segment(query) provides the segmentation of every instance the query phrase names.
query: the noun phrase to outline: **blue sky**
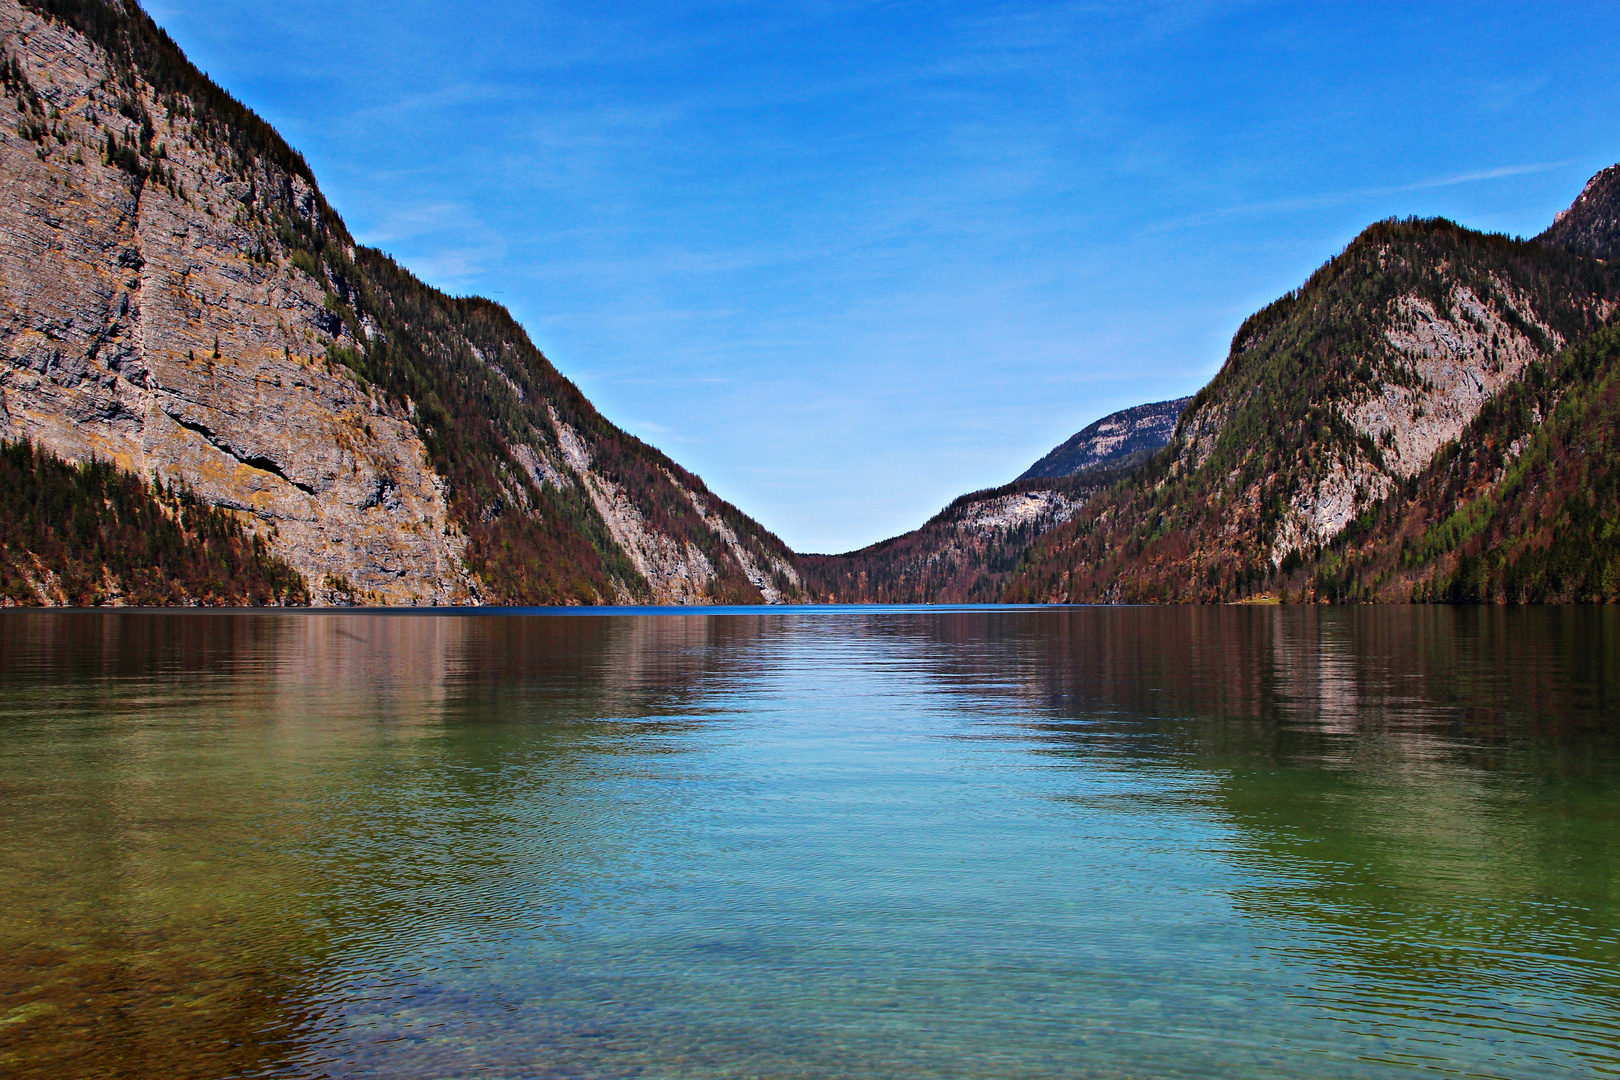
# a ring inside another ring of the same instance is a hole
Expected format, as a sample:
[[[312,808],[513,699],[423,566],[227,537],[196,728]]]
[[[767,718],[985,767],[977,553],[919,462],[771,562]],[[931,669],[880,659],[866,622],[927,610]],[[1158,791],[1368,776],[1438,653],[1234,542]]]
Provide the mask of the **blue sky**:
[[[1370,222],[1393,215],[1446,215],[1473,227],[1527,235],[1541,231],[1595,171],[1620,160],[1619,4],[931,3],[586,3],[150,0],[147,7],[204,70],[276,125],[306,156],[352,230],[440,288],[505,302],[548,356],[615,422],[659,446],[800,551],[842,551],[913,528],[958,494],[1007,481],[1078,428],[1117,408],[1194,392],[1216,371],[1242,318],[1300,282]]]

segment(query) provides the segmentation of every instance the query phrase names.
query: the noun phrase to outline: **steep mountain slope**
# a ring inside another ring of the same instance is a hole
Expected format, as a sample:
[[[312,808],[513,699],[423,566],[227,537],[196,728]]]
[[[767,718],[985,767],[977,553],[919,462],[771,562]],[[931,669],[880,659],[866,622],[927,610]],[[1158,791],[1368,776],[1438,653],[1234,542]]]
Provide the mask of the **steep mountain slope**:
[[[1479,234],[1442,220],[1411,220],[1373,225],[1301,287],[1247,321],[1235,336],[1229,361],[1183,413],[1171,444],[1133,477],[1089,502],[1071,521],[1040,539],[1004,595],[1009,600],[1118,601],[1209,601],[1247,596],[1289,580],[1310,591],[1347,526],[1368,527],[1386,505],[1398,505],[1415,492],[1438,455],[1466,436],[1486,405],[1536,366],[1598,330],[1616,309],[1620,275],[1595,259],[1547,245]]]
[[[1414,483],[1409,497],[1387,500],[1375,513],[1351,525],[1315,562],[1283,577],[1282,586],[1302,595],[1331,601],[1580,602],[1620,600],[1620,326],[1609,326],[1546,362],[1539,362],[1484,408],[1461,439],[1446,448]]]
[[[1016,479],[1021,480],[1064,477],[1099,468],[1126,468],[1144,461],[1169,443],[1181,414],[1193,398],[1185,398],[1140,405],[1108,415],[1085,428],[1044,456]]]
[[[146,477],[186,483],[203,502],[228,510],[307,579],[316,602],[436,603],[755,602],[797,596],[799,570],[788,548],[663,455],[611,425],[557,372],[504,310],[483,300],[450,298],[417,281],[382,254],[355,244],[303,161],[269,126],[200,74],[133,0],[0,0],[0,109],[9,113],[0,136],[0,436],[23,437],[77,462],[99,457]]]
[[[1377,513],[1353,524],[1312,565],[1302,566],[1281,583],[1303,595],[1331,600],[1419,600],[1465,602],[1620,602],[1620,326],[1613,322],[1550,360],[1529,364],[1522,376],[1488,404],[1459,439],[1441,451],[1403,497],[1386,500]],[[1600,172],[1537,242],[1603,256],[1620,250],[1620,166]]]

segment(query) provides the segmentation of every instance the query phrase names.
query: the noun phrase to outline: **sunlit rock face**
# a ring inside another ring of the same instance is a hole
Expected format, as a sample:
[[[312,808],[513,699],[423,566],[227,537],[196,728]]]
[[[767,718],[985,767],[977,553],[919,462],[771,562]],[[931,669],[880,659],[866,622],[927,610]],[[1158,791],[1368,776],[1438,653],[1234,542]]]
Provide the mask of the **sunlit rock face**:
[[[13,2],[0,0],[0,40],[19,73],[1,110],[15,113],[0,128],[0,410],[6,437],[28,437],[68,458],[102,457],[163,481],[185,481],[209,502],[242,511],[305,576],[316,594],[332,600],[334,583],[385,603],[464,603],[477,597],[477,583],[463,570],[462,541],[450,523],[440,479],[424,467],[423,444],[401,407],[389,405],[326,360],[328,345],[343,344],[347,331],[324,309],[324,289],[259,232],[245,213],[262,190],[289,189],[306,214],[314,210],[307,183],[257,160],[242,168],[220,141],[196,130],[183,101],[163,100],[143,78],[122,76],[90,40]],[[28,138],[19,127],[44,127],[44,137]]]
[[[378,252],[356,246],[300,156],[265,124],[198,73],[138,8],[115,3],[0,0],[0,355],[0,437],[27,438],[69,460],[107,459],[153,480],[188,484],[205,502],[232,511],[306,577],[315,603],[470,604],[779,602],[799,596],[800,574],[792,551],[673,462],[605,420],[496,304],[437,293]]]

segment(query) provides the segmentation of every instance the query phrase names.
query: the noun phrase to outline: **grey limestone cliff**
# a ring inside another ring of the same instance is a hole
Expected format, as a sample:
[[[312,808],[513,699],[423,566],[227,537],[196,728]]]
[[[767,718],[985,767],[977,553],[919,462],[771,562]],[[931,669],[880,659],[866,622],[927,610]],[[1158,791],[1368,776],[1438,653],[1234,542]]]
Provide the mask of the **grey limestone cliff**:
[[[441,483],[423,467],[424,450],[406,415],[325,362],[327,346],[339,340],[324,316],[322,287],[262,245],[238,217],[249,188],[272,178],[232,176],[214,151],[142,83],[120,85],[105,53],[84,35],[9,0],[0,0],[0,39],[28,92],[2,104],[31,103],[0,128],[0,410],[7,437],[25,436],[69,458],[103,457],[144,475],[187,482],[209,502],[240,511],[271,537],[318,590],[330,579],[390,602],[458,603],[477,598],[478,586],[463,569],[461,540],[449,522]],[[145,175],[106,154],[141,137],[140,117],[152,117],[162,156]],[[39,139],[22,129],[31,122],[51,132]]]
[[[1017,478],[1021,480],[1065,477],[1096,469],[1130,467],[1168,445],[1182,411],[1192,399],[1187,397],[1132,407],[1106,416],[1085,428],[1048,453]]]

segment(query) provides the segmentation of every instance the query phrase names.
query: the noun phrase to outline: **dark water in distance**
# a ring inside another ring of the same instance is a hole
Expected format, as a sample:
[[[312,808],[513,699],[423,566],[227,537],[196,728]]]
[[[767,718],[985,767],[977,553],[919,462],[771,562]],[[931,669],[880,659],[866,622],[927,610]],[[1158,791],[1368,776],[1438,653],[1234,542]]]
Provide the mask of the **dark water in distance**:
[[[0,1071],[10,1077],[1552,1077],[1620,1075],[1620,611],[1604,609],[1068,609],[573,617],[270,613],[0,614]]]

